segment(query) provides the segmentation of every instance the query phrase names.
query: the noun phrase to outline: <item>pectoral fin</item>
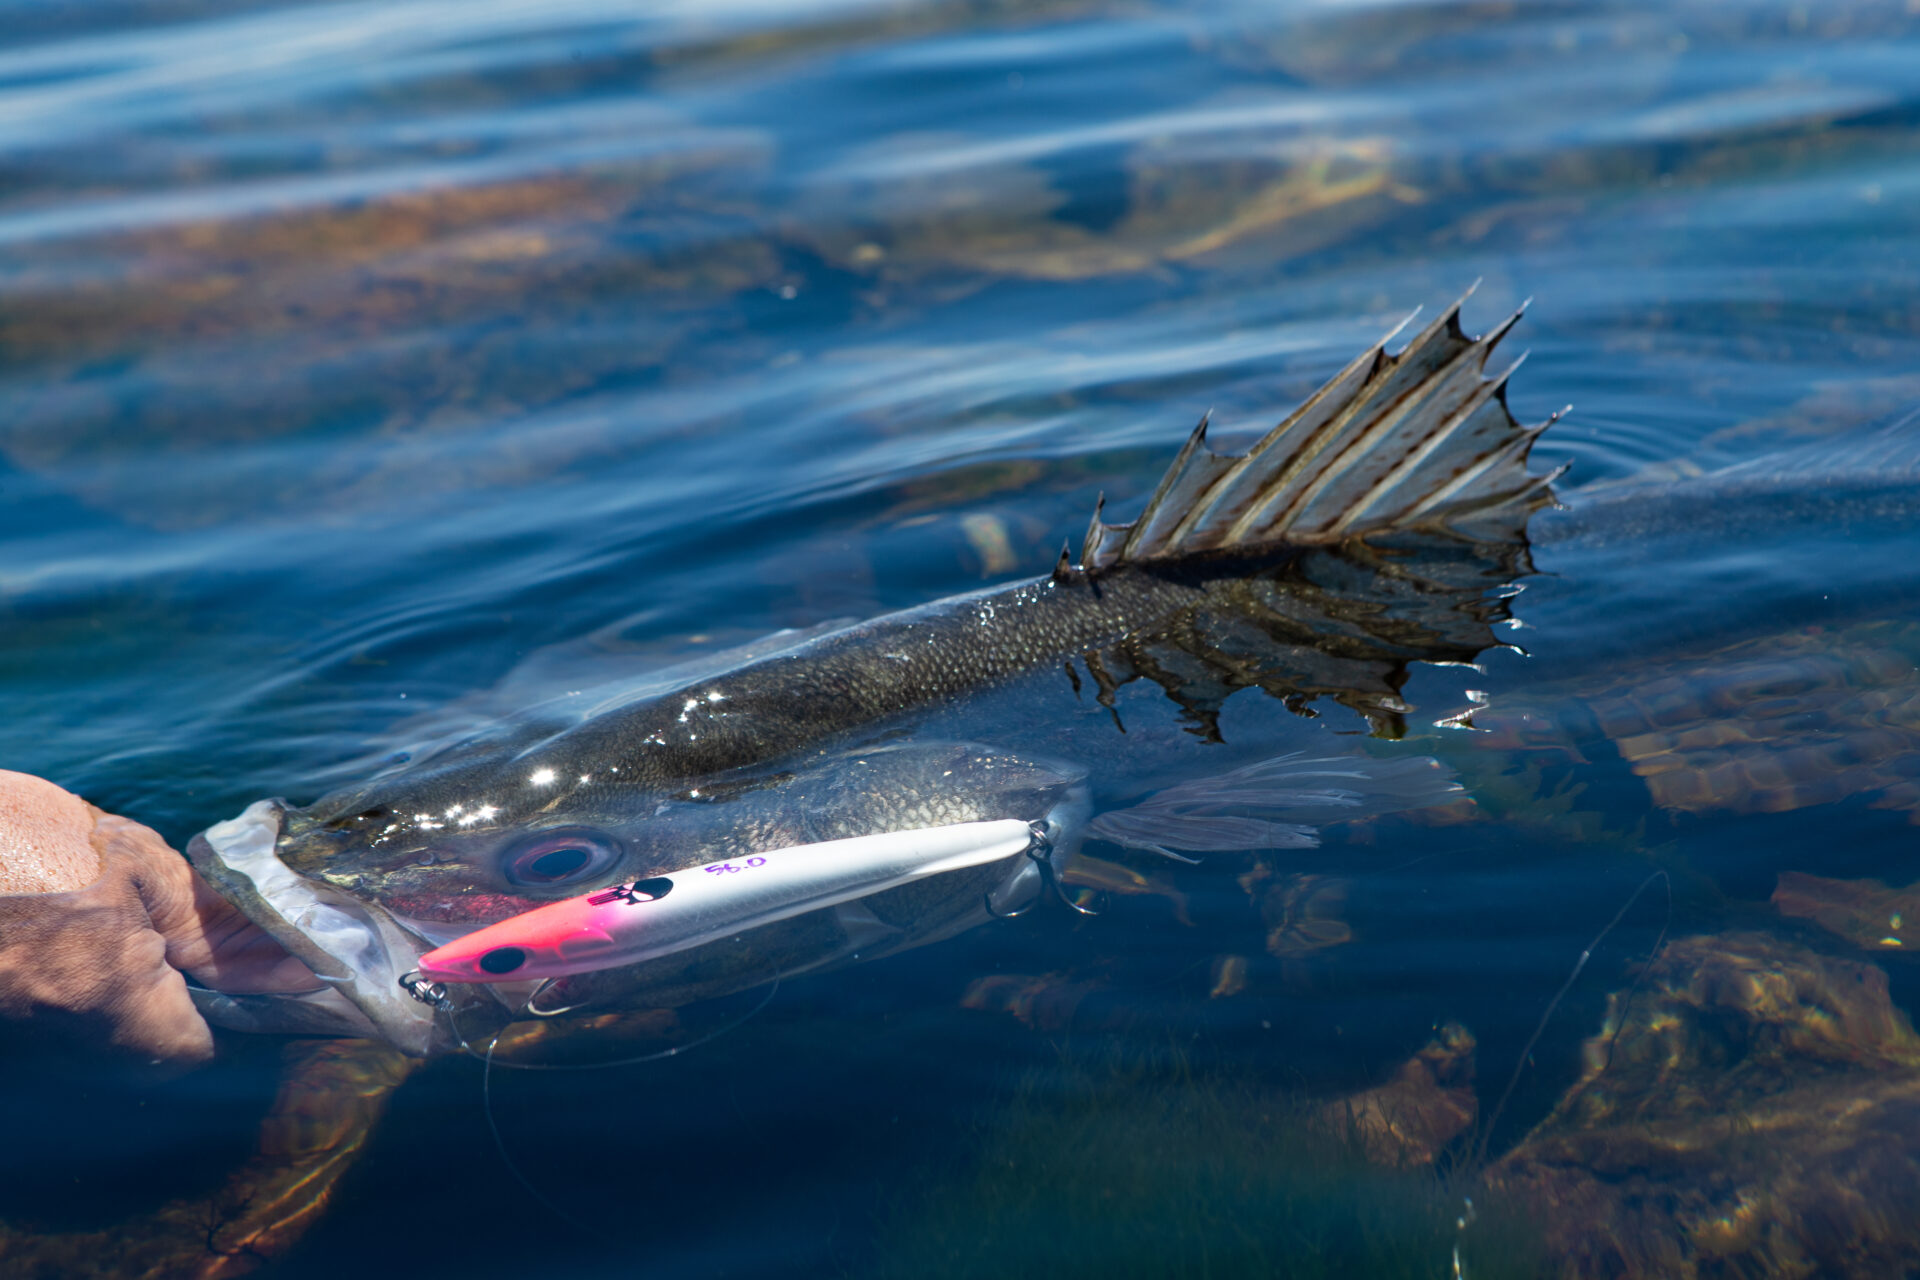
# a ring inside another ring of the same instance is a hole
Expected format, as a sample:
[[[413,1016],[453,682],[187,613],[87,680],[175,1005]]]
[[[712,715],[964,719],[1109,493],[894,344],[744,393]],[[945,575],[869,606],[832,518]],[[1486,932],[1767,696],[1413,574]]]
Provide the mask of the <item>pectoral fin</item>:
[[[1190,862],[1175,850],[1196,853],[1273,848],[1308,848],[1318,846],[1320,828],[1331,823],[1446,802],[1464,793],[1450,772],[1429,756],[1379,760],[1363,757],[1308,757],[1292,752],[1218,775],[1177,784],[1131,807],[1098,815],[1087,828],[1089,837]]]

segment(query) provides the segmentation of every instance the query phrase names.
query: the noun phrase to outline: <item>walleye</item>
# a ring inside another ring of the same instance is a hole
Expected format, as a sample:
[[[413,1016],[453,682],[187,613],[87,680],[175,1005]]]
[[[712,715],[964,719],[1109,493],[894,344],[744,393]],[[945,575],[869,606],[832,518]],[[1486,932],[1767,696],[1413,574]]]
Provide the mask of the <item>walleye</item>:
[[[1076,561],[1065,549],[1049,576],[961,595],[724,660],[665,685],[608,685],[585,697],[416,754],[408,763],[298,809],[273,800],[194,839],[189,856],[232,901],[334,985],[315,1002],[415,1053],[445,1046],[429,1012],[397,990],[423,951],[547,903],[777,849],[960,823],[1044,823],[1062,860],[1089,834],[1095,785],[1114,789],[1127,772],[1119,734],[1095,738],[1035,713],[1091,682],[1097,702],[1113,712],[1122,685],[1151,679],[1179,705],[1195,738],[1219,743],[1221,706],[1238,688],[1259,687],[1298,711],[1322,696],[1351,707],[1392,738],[1407,707],[1398,694],[1412,662],[1468,662],[1494,643],[1507,584],[1527,571],[1525,524],[1551,497],[1552,476],[1529,473],[1528,452],[1548,423],[1523,428],[1506,409],[1508,369],[1488,378],[1487,359],[1519,315],[1474,339],[1462,331],[1457,303],[1394,354],[1375,343],[1241,456],[1213,453],[1203,419],[1133,522],[1107,524],[1098,505]],[[475,1017],[680,1001],[947,937],[1036,892],[1034,862],[1020,853],[812,910],[638,965],[565,976],[543,985],[508,980],[455,993]],[[1324,823],[1431,802],[1459,790],[1430,760],[1349,761],[1332,789],[1326,759],[1212,770],[1135,811],[1107,805],[1093,837],[1164,853],[1238,849],[1277,833],[1301,845]]]

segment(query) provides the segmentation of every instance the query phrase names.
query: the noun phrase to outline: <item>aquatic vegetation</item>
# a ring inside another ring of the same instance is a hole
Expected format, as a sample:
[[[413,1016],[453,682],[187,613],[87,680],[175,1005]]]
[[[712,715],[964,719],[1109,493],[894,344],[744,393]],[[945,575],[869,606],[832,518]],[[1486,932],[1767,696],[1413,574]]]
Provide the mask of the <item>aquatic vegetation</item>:
[[[1484,1211],[1463,1228],[1471,1185],[1432,1172],[1432,1151],[1471,1119],[1471,1089],[1452,1094],[1436,1082],[1470,1080],[1472,1037],[1451,1028],[1391,1083],[1347,1099],[1309,1100],[1227,1069],[1201,1069],[1177,1054],[1148,1061],[1095,1048],[1064,1056],[1058,1067],[1025,1078],[1004,1105],[981,1119],[973,1148],[961,1168],[914,1190],[894,1205],[869,1257],[850,1269],[857,1277],[1191,1277],[1436,1276],[1450,1273],[1455,1246],[1474,1277],[1538,1276],[1543,1261],[1522,1214]]]

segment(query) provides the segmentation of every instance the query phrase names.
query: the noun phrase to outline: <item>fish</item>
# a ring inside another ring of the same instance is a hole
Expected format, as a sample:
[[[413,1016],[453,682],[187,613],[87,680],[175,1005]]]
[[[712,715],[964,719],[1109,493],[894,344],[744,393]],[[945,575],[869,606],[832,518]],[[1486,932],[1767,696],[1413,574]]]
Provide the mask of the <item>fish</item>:
[[[1526,524],[1552,501],[1557,472],[1533,473],[1529,451],[1555,419],[1524,427],[1507,408],[1506,388],[1518,361],[1489,374],[1489,360],[1521,312],[1475,338],[1463,330],[1458,301],[1391,353],[1404,324],[1360,354],[1242,454],[1214,452],[1203,417],[1135,519],[1110,524],[1100,501],[1076,555],[1064,547],[1052,572],[804,636],[773,640],[666,677],[638,675],[437,742],[305,806],[267,799],[192,839],[187,854],[207,880],[328,984],[304,1003],[206,995],[202,1010],[227,1024],[267,1030],[291,1002],[302,1025],[378,1037],[412,1055],[446,1051],[468,1033],[523,1017],[674,1005],[940,940],[1033,900],[1038,865],[1021,853],[762,925],[642,963],[544,979],[461,985],[437,1011],[401,987],[423,954],[493,923],[564,899],[760,852],[915,828],[1008,820],[1045,824],[1063,866],[1088,839],[1180,858],[1266,841],[1299,848],[1327,823],[1457,798],[1460,785],[1424,758],[1355,756],[1329,787],[1327,758],[1277,752],[1266,764],[1228,751],[1220,713],[1236,691],[1256,687],[1304,716],[1322,699],[1353,710],[1385,741],[1404,731],[1403,685],[1414,662],[1466,664],[1494,644],[1515,580],[1528,572]],[[1125,733],[1118,695],[1141,681],[1157,683],[1178,708],[1184,735],[1222,753],[1164,796],[1125,800],[1151,750]],[[1087,685],[1117,732],[1097,734],[1034,709],[1073,706]]]

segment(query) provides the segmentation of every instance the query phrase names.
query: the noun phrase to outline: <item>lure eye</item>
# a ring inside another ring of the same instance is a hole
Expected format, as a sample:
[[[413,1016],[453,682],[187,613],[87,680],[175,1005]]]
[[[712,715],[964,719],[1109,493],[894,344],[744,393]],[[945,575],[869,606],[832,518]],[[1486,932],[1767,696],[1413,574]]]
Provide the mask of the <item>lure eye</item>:
[[[563,829],[545,832],[510,849],[503,859],[502,870],[509,883],[525,886],[562,886],[590,879],[603,873],[619,859],[621,851],[616,841],[606,833],[585,829]]]

